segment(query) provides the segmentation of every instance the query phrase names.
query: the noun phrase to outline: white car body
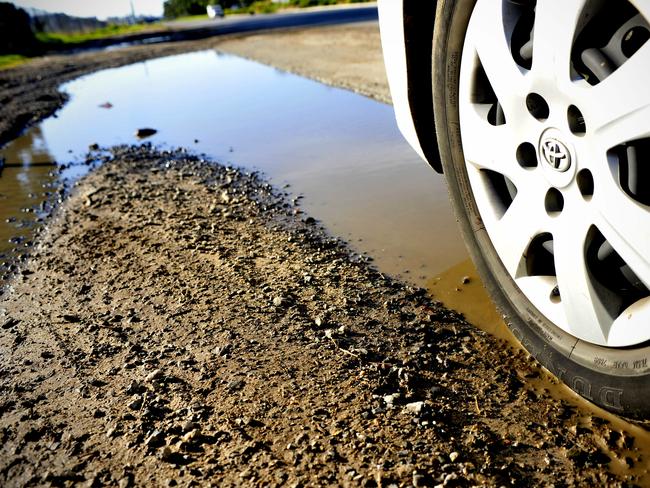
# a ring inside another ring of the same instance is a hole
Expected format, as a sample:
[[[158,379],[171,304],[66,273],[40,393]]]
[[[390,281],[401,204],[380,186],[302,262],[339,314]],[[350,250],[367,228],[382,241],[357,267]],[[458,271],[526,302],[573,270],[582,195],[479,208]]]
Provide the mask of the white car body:
[[[409,89],[405,30],[403,0],[379,0],[379,18],[381,30],[381,39],[386,69],[395,113],[398,125],[404,137],[422,158],[426,159],[417,134],[412,114],[409,98]]]
[[[407,141],[421,157],[427,161],[437,172],[443,172],[435,144],[435,135],[431,86],[431,57],[433,26],[435,14],[435,0],[379,0],[378,5],[381,39],[385,64],[398,126]]]

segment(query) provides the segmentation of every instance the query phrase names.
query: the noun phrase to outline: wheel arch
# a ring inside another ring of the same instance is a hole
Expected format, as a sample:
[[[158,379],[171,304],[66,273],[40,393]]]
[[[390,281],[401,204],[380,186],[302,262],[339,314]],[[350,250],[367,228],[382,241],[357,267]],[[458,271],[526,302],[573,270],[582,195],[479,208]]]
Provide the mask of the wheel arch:
[[[434,24],[437,0],[380,0],[380,22],[385,62],[394,106],[398,124],[402,133],[414,149],[439,173],[443,172],[435,135],[435,125],[433,109],[432,78],[432,51]]]

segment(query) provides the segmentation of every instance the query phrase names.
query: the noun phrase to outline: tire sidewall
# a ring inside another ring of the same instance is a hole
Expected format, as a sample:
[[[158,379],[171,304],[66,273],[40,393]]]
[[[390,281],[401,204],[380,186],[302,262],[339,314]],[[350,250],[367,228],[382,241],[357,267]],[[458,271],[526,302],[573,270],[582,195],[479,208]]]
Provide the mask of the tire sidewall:
[[[452,203],[470,254],[488,292],[506,320],[508,326],[526,350],[557,377],[577,393],[589,400],[611,411],[631,417],[641,418],[650,416],[650,347],[644,347],[624,351],[595,346],[577,340],[550,322],[532,305],[508,274],[491,242],[483,225],[468,179],[462,147],[458,102],[458,90],[464,40],[470,17],[476,0],[438,0],[433,46],[433,87],[435,119],[439,149]]]

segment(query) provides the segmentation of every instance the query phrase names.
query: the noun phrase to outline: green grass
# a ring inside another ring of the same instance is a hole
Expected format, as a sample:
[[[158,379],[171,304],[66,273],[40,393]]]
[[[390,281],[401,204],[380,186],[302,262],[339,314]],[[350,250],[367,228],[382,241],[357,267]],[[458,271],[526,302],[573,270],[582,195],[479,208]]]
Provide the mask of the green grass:
[[[27,62],[30,58],[21,55],[11,54],[9,55],[0,55],[0,69],[5,69],[13,67],[21,64]]]
[[[101,39],[114,36],[140,32],[148,29],[152,29],[157,24],[136,24],[134,25],[110,25],[90,32],[69,34],[59,33],[37,33],[36,36],[39,41],[46,44],[78,44],[88,41]]]
[[[236,10],[226,9],[225,12],[227,15],[238,14],[248,14],[253,13],[257,14],[264,13],[274,13],[279,10],[291,8],[302,8],[316,6],[320,6],[351,3],[362,3],[372,0],[291,0],[290,2],[283,4],[272,3],[271,0],[257,0],[250,5]]]
[[[172,20],[182,22],[189,21],[204,20],[208,20],[209,18],[207,14],[203,14],[199,15],[195,15],[179,17]]]

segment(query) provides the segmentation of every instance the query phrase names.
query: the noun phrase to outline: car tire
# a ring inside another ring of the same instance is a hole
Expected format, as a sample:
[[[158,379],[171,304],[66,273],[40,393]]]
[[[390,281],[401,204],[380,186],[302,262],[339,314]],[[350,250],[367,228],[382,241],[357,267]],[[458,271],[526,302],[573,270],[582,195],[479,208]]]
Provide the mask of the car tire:
[[[513,333],[525,349],[558,378],[584,398],[610,411],[633,418],[650,418],[650,344],[647,340],[621,347],[585,340],[547,317],[523,290],[504,263],[504,253],[499,251],[490,233],[484,217],[490,211],[479,197],[479,191],[470,174],[474,167],[469,164],[464,151],[464,143],[470,140],[472,135],[464,135],[461,114],[467,90],[463,91],[461,73],[464,63],[476,63],[467,47],[468,30],[474,17],[492,9],[511,8],[503,1],[483,0],[439,0],[436,13],[433,47],[433,86],[436,135],[450,195],[467,247],[488,292]],[[575,191],[575,179],[560,191]],[[526,8],[526,1],[512,2],[515,9]],[[593,168],[595,181],[606,177]],[[532,114],[526,97],[519,101]],[[529,249],[522,249],[522,259],[527,259]],[[513,153],[512,164],[521,164]],[[552,99],[549,105],[552,112],[556,107]],[[546,2],[560,7],[564,2]],[[539,166],[525,170],[542,171]],[[495,12],[495,18],[504,15]]]

